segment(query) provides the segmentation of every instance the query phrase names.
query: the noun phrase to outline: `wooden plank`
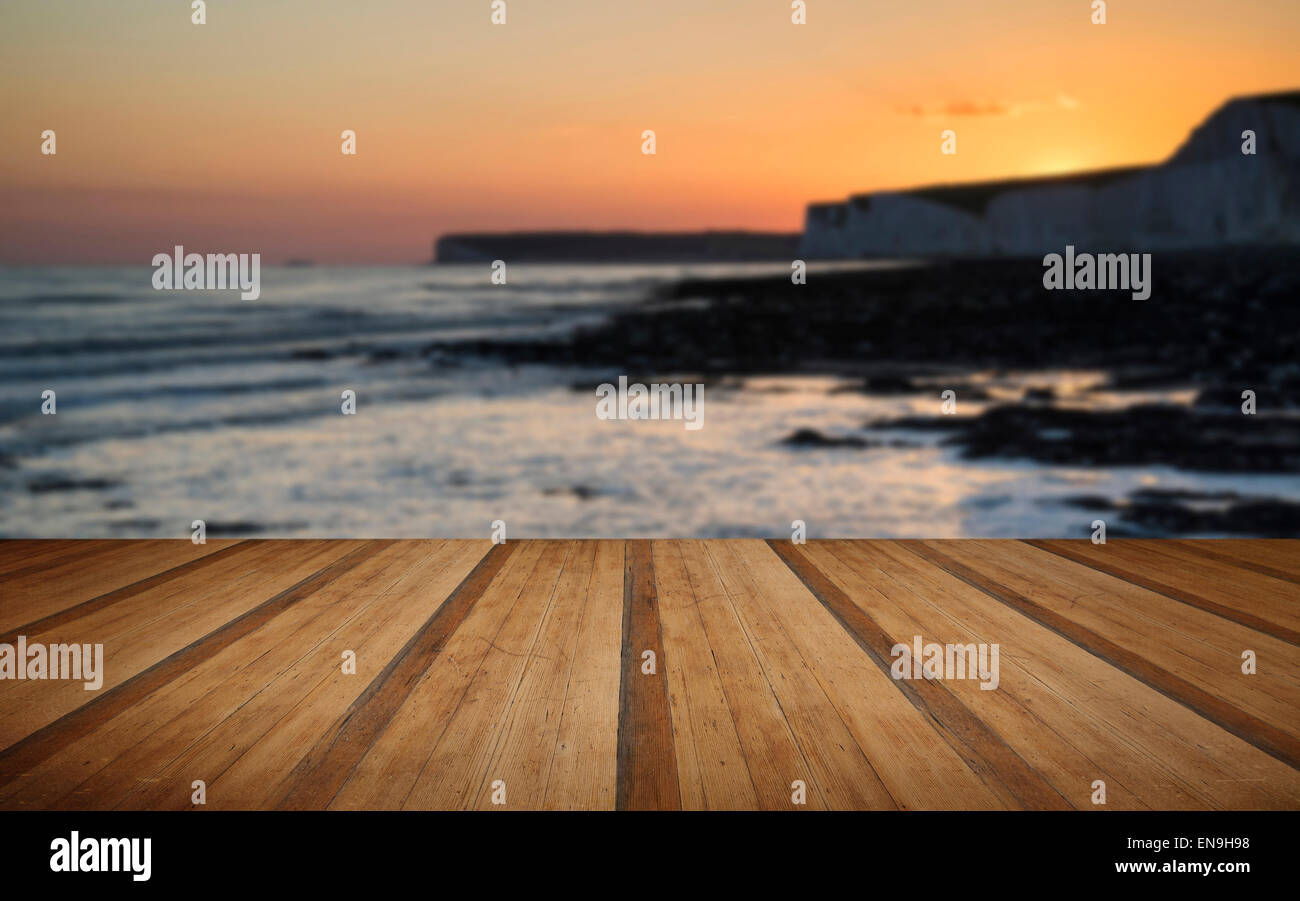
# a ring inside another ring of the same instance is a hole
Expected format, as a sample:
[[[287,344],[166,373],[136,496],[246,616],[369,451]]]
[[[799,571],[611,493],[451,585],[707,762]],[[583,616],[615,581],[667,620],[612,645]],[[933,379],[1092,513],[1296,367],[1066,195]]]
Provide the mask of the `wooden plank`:
[[[4,717],[0,719],[0,745],[8,745],[85,704],[101,693],[132,677],[263,604],[268,595],[289,589],[360,546],[361,542],[303,541],[292,556],[269,554],[259,567],[224,585],[219,574],[227,567],[218,562],[190,580],[180,579],[99,610],[50,632],[27,637],[29,641],[104,644],[104,676],[101,691],[85,691],[81,682],[30,680],[10,684],[3,698]],[[161,603],[162,610],[152,609],[155,600]]]
[[[901,689],[917,692],[916,702],[935,720],[936,728],[962,757],[990,783],[1004,786],[998,793],[1018,808],[1030,807],[1015,791],[1029,770],[1047,782],[1053,792],[1077,808],[1087,801],[1090,783],[1100,769],[1088,763],[1085,756],[1054,733],[1006,689],[1007,667],[1000,665],[996,690],[981,689],[978,672],[961,679],[925,680],[896,680]],[[859,608],[861,615],[849,610],[842,615],[846,626],[869,645],[872,658],[892,665],[894,646],[913,647],[915,637],[941,644],[999,644],[1004,663],[1022,648],[1009,644],[1009,636],[953,622],[953,599],[928,585],[919,585],[872,557],[856,543],[822,541],[796,548],[840,593],[828,592],[835,604],[849,603]],[[1107,779],[1118,807],[1143,807],[1111,777]],[[935,707],[929,706],[940,687],[952,698],[939,697]],[[1011,775],[1002,775],[1001,768],[1011,767]],[[943,602],[942,612],[934,605]]]
[[[55,806],[67,809],[105,809],[113,807],[151,809],[188,802],[191,782],[198,777],[208,782],[223,771],[218,759],[230,760],[260,734],[256,715],[262,711],[268,698],[274,702],[287,702],[310,681],[299,674],[283,691],[265,695],[262,691],[305,660],[314,660],[318,672],[337,665],[339,660],[319,660],[322,641],[356,614],[363,603],[366,579],[384,571],[374,566],[385,555],[383,551],[312,594],[227,650],[231,653],[255,655],[253,660],[225,679],[210,683],[208,691],[81,783]]]
[[[330,793],[320,792],[314,806],[325,804],[340,809],[398,809],[404,804],[443,731],[464,698],[467,689],[530,578],[537,570],[546,544],[532,541],[502,546],[516,548],[479,593],[479,597],[458,628],[448,638],[440,653],[418,674],[406,700],[390,714],[387,725],[375,733],[345,779]]]
[[[972,541],[923,542],[905,541],[902,545],[1063,636],[1291,766],[1300,765],[1300,725],[1295,712],[1300,706],[1300,689],[1295,684],[1300,665],[1295,646],[1023,543],[1008,547],[1006,542]],[[1270,664],[1251,677],[1240,674],[1241,650],[1253,649]]]
[[[106,688],[96,694],[64,681],[0,682],[0,728],[16,738],[0,755],[0,809],[189,809],[192,780],[206,781],[208,808],[333,807],[488,808],[501,778],[508,809],[702,808],[791,809],[792,781],[805,781],[808,808],[1053,806],[1052,799],[1090,810],[1093,779],[1107,782],[1108,809],[1296,809],[1300,802],[1300,648],[1284,640],[1300,591],[1291,577],[1298,542],[1170,542],[1120,539],[1100,549],[1065,542],[967,541],[948,542],[530,541],[491,550],[487,541],[248,541],[215,546],[190,559],[184,542],[0,542],[0,612],[15,613],[5,587],[47,571],[73,594],[65,605],[47,585],[25,595],[29,613],[0,638],[106,644]],[[940,643],[999,642],[1002,652],[998,689],[982,692],[976,680],[893,680],[890,649],[917,636]],[[1258,653],[1259,674],[1240,674],[1240,652]],[[339,671],[342,650],[357,651],[357,676]],[[656,674],[641,675],[645,649],[656,650]],[[1078,547],[1082,563],[1045,548]]]
[[[294,585],[355,547],[331,542],[302,542],[303,554],[286,564],[268,549],[252,549],[249,557],[227,558],[189,579],[176,580],[125,599],[44,632],[27,635],[28,643],[102,644],[104,648],[104,683],[99,691],[84,691],[80,682],[29,680],[9,683],[0,703],[0,746],[8,745],[85,703],[261,603],[268,596]],[[255,565],[249,566],[252,555],[257,557]],[[225,580],[238,573],[232,582]]]
[[[493,785],[499,781],[504,789],[505,806],[509,809],[538,809],[543,805],[570,678],[580,626],[594,572],[596,545],[591,541],[572,541],[552,598],[531,647],[521,662],[522,674],[506,702],[504,720],[482,778],[474,806],[480,809],[493,809],[499,796]]]
[[[768,559],[788,566],[787,575],[766,577],[764,583],[778,580],[800,585],[815,604],[797,631],[807,634],[815,627],[819,645],[846,648],[837,658],[836,677],[859,687],[860,695],[846,694],[841,703],[849,722],[877,772],[900,805],[910,809],[1020,807],[1032,809],[1064,809],[1070,804],[975,716],[939,681],[894,680],[890,673],[894,640],[822,572],[803,546],[784,541],[772,541]],[[847,652],[847,645],[855,645],[856,657]],[[833,637],[832,626],[846,634]]]
[[[24,583],[40,585],[29,577],[49,573],[61,578],[85,574],[78,572],[92,565],[98,568],[104,565],[116,566],[124,560],[148,559],[150,549],[171,547],[184,552],[183,544],[189,544],[197,555],[237,543],[239,539],[212,540],[205,545],[194,545],[187,539],[73,539],[64,541],[27,540],[19,541],[0,541],[0,548],[9,545],[21,546],[0,564],[0,587]],[[143,571],[148,572],[150,566],[144,566]]]
[[[328,604],[321,624],[310,624],[308,635],[323,627],[329,631],[289,667],[242,680],[246,685],[223,686],[202,701],[207,710],[189,729],[180,723],[170,725],[175,735],[202,735],[153,778],[140,782],[119,806],[152,809],[189,805],[185,788],[196,775],[213,784],[258,740],[274,728],[322,682],[340,671],[343,650],[353,650],[372,679],[436,612],[482,558],[489,544],[485,541],[478,547],[426,542],[427,552],[407,569],[400,580],[368,610],[352,612],[336,601]],[[287,775],[292,767],[283,764],[262,775]],[[217,717],[219,723],[204,735],[199,724]],[[350,677],[358,690],[371,679]],[[146,766],[128,766],[131,773],[148,773]]]
[[[821,783],[808,778],[813,769],[793,732],[740,619],[701,539],[675,542],[691,585],[695,608],[701,620],[745,756],[759,810],[823,809],[827,807]],[[792,804],[792,784],[797,780],[805,782],[805,804],[798,808]]]
[[[1246,568],[1279,579],[1300,583],[1300,539],[1216,539],[1212,540],[1168,540],[1163,543],[1193,550],[1199,555],[1230,566]]]
[[[1028,541],[1034,546],[1072,560],[1294,644],[1300,643],[1300,585],[1202,558],[1197,551],[1165,546],[1169,543],[1116,539],[1099,546],[1088,540],[1067,540]]]
[[[0,588],[9,581],[64,564],[72,560],[89,560],[125,547],[126,541],[77,539],[69,540],[53,540],[9,539],[0,541]]]
[[[497,777],[488,770],[490,756],[504,725],[506,713],[518,690],[526,666],[537,652],[537,643],[548,620],[573,543],[566,541],[548,541],[537,568],[493,641],[464,696],[435,745],[403,805],[403,809],[428,810],[463,809],[473,805],[476,796]]]
[[[855,602],[866,607],[892,634],[921,634],[934,641],[1000,641],[1001,678],[997,691],[983,691],[972,683],[950,682],[971,710],[1012,745],[1020,755],[1078,807],[1092,809],[1092,782],[1100,777],[1107,784],[1107,809],[1148,806],[1163,809],[1218,808],[1283,808],[1297,804],[1300,774],[1165,696],[916,555],[888,541],[818,542],[857,569],[873,569],[887,579],[871,581],[876,592],[847,590]]]
[[[278,786],[291,777],[300,760],[340,718],[427,621],[427,617],[447,601],[491,549],[487,540],[444,541],[435,556],[426,550],[424,563],[398,571],[396,580],[379,592],[374,601],[327,640],[327,649],[320,652],[320,666],[310,659],[302,661],[280,679],[308,681],[307,688],[289,691],[293,705],[228,767],[210,779],[208,805],[223,809],[255,809],[272,807]],[[355,651],[357,668],[355,675],[343,673],[337,662],[344,648]],[[280,698],[270,697],[260,703],[283,710],[286,705]],[[428,546],[431,542],[408,542]]]
[[[226,562],[228,558],[247,551],[256,546],[248,542],[231,542],[192,559],[127,585],[49,614],[39,619],[14,628],[7,633],[0,635],[0,643],[14,643],[19,635],[29,636],[51,632],[107,607],[178,579],[189,579],[204,569],[216,563]],[[81,565],[89,565],[83,560]]]
[[[87,547],[77,548],[53,561],[54,565],[38,563],[4,577],[0,582],[0,633],[16,634],[33,627],[22,625],[39,621],[107,594],[209,556],[239,543],[235,541],[215,541],[196,546],[189,540],[158,540],[85,542]]]
[[[894,809],[898,806],[863,751],[852,728],[845,723],[846,707],[838,682],[845,677],[842,667],[848,658],[844,646],[835,647],[837,638],[853,643],[832,620],[814,624],[809,631],[797,636],[774,608],[782,603],[821,611],[820,605],[795,581],[802,597],[787,592],[769,596],[772,578],[793,577],[774,555],[779,571],[755,565],[739,552],[743,544],[765,547],[756,541],[705,541],[705,547],[739,617],[755,653],[811,768],[800,780],[807,784],[817,783],[829,807],[836,809]],[[877,698],[878,686],[863,687],[860,682],[850,690]],[[860,656],[861,652],[854,646],[850,652]],[[821,656],[829,649],[830,661]],[[833,677],[827,678],[828,670],[836,671]]]
[[[134,776],[144,776],[151,763],[159,766],[178,755],[172,741],[180,742],[182,748],[217,724],[225,714],[210,703],[214,695],[237,683],[250,684],[254,692],[304,653],[295,644],[305,640],[309,649],[329,618],[355,614],[357,604],[367,605],[382,587],[398,580],[425,552],[418,542],[380,542],[377,552],[220,651],[175,678],[95,730],[65,747],[0,790],[0,804],[48,808],[104,769],[116,766]],[[121,799],[106,789],[101,795],[115,803]],[[136,762],[127,762],[131,754],[138,756]],[[265,675],[249,677],[261,669]]]
[[[486,586],[490,584],[513,553],[514,546],[503,544],[493,547],[370,684],[363,693],[302,758],[277,790],[274,799],[279,807],[290,809],[318,809],[324,807],[334,796],[396,711],[408,697],[417,678],[439,654],[471,609]]]
[[[274,571],[282,565],[286,551],[269,542],[251,541],[242,543],[236,553],[222,555],[201,573],[195,572],[187,579],[170,580],[138,592],[126,592],[109,605],[77,605],[60,609],[75,615],[66,621],[57,615],[37,621],[53,621],[53,632],[64,636],[75,628],[100,636],[97,640],[106,643],[143,628],[184,608],[206,603],[218,595],[229,593],[232,585],[251,586],[262,572]],[[329,554],[329,546],[322,542],[299,542],[298,548]],[[26,632],[30,640],[43,632]]]
[[[75,539],[0,539],[0,577],[16,567],[25,566],[28,559],[39,556],[44,557],[53,556],[73,550],[79,542]],[[89,543],[82,539],[82,543]]]
[[[683,809],[755,809],[758,801],[731,711],[714,660],[713,651],[696,606],[696,599],[677,542],[656,541],[651,543],[665,660],[675,747]]]
[[[663,645],[650,541],[628,541],[625,553],[625,571],[618,742],[618,809],[645,810],[680,809],[681,799],[666,672],[668,664]],[[654,652],[655,667],[652,673],[644,671],[646,651]]]
[[[166,581],[138,592],[128,591],[111,603],[79,605],[66,611],[73,616],[65,619],[60,613],[40,621],[53,624],[42,631],[27,631],[27,640],[73,640],[77,633],[97,637],[93,640],[108,645],[134,633],[146,631],[159,621],[174,618],[198,607],[209,607],[237,589],[257,592],[257,582],[269,573],[277,579],[285,565],[285,550],[267,542],[245,542],[234,552],[220,556],[201,571],[192,571],[187,578]],[[296,542],[297,549],[304,553],[329,554],[335,551],[328,542]]]
[[[375,545],[356,546],[352,543],[336,543],[327,556],[333,559],[323,568],[281,591],[211,632],[195,640],[144,670],[133,675],[35,732],[0,751],[0,780],[7,782],[14,776],[32,768],[70,743],[83,737],[142,701],[151,694],[256,629],[292,605],[297,603],[382,548]]]
[[[578,632],[576,649],[559,724],[543,805],[546,809],[612,810],[615,806],[617,787],[618,711],[624,556],[623,541],[598,540],[592,575]]]
[[[338,809],[401,809],[442,732],[464,698],[467,689],[510,612],[541,560],[545,542],[520,542],[511,557],[481,593],[473,607],[430,666],[424,669],[408,697],[391,717],[329,803]]]

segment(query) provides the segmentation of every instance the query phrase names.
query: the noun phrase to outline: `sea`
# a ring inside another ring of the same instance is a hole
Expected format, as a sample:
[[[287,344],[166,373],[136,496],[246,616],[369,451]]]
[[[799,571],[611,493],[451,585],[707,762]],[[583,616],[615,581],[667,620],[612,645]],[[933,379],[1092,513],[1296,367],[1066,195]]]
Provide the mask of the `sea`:
[[[781,442],[800,428],[835,436],[861,435],[864,425],[936,410],[939,388],[883,397],[850,390],[847,378],[775,375],[712,380],[705,393],[702,429],[686,429],[681,421],[622,421],[597,418],[594,385],[619,373],[576,365],[511,365],[456,350],[471,341],[560,337],[652,296],[657,286],[680,279],[788,273],[786,265],[511,265],[506,284],[492,284],[488,266],[262,267],[260,298],[243,301],[236,291],[154,291],[150,267],[0,267],[0,537],[189,537],[197,519],[212,537],[488,537],[499,520],[510,537],[788,537],[797,519],[812,537],[1083,537],[1095,515],[1070,500],[1081,495],[1123,497],[1141,488],[1250,494],[1300,500],[1300,481],[1293,477],[1191,473],[1160,467],[1066,467],[1013,460],[966,460],[936,432],[873,432],[879,446],[799,448]],[[1096,392],[1102,372],[969,373],[998,402],[1046,385],[1066,403],[1097,407],[1191,399],[1180,392]],[[342,414],[346,391],[355,392],[355,415]],[[984,404],[969,402],[960,415],[977,415]]]

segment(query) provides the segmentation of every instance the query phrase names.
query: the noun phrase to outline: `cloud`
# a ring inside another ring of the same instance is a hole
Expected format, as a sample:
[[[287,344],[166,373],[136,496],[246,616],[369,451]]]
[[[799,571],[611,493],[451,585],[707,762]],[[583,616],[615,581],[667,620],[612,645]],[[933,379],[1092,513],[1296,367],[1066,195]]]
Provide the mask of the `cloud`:
[[[964,99],[929,105],[915,104],[895,108],[896,113],[920,118],[987,117],[1016,116],[1051,109],[1071,111],[1081,106],[1078,100],[1064,93],[1058,93],[1053,101],[1036,100],[1020,101],[986,100]]]

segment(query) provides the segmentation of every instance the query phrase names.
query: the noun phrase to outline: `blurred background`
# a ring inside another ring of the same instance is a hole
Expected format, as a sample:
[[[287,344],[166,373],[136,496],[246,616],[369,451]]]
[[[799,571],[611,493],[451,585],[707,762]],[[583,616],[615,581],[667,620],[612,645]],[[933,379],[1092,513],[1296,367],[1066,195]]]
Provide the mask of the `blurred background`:
[[[7,537],[186,537],[199,518],[212,536],[482,536],[501,518],[512,536],[785,536],[798,518],[813,537],[1083,537],[1103,517],[1111,535],[1300,535],[1298,238],[1300,7],[1290,2],[1119,4],[1096,26],[1086,2],[918,3],[887,9],[817,0],[797,27],[788,3],[668,1],[639,9],[575,0],[510,0],[506,25],[492,25],[489,4],[280,2],[208,5],[206,25],[192,25],[189,4],[9,0],[0,18],[0,380],[0,535]],[[1069,240],[1096,251],[1153,252],[1153,293],[1044,291],[1041,253]],[[704,427],[596,419],[594,386],[623,374],[633,380],[705,383]],[[153,291],[150,258],[177,245],[198,253],[261,253],[261,293]],[[998,198],[1019,209],[1018,180],[1064,176],[1010,248],[997,239]],[[1152,167],[1106,196],[1070,173]],[[673,232],[672,249],[635,237],[608,243],[608,232]],[[1258,131],[1258,155],[1240,154],[1242,121]],[[791,283],[793,258],[808,259],[807,285]],[[339,152],[343,129],[357,132],[356,156]],[[357,416],[341,415],[342,391],[356,391]],[[526,233],[582,230],[540,245]],[[41,414],[43,391],[56,391],[57,414]],[[44,130],[57,132],[57,154],[41,153]],[[506,284],[490,280],[496,258],[509,264]],[[940,134],[951,128],[958,152],[942,154]],[[644,129],[656,131],[656,154],[642,153]],[[954,416],[940,408],[946,389],[958,398]],[[980,184],[955,195],[930,186]]]

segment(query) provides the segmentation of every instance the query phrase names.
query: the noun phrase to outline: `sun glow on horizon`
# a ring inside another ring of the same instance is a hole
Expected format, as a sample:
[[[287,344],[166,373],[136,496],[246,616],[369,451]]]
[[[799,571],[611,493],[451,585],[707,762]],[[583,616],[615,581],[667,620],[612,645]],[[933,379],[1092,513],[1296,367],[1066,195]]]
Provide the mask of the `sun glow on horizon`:
[[[433,238],[446,232],[562,228],[658,230],[727,229],[797,231],[807,204],[868,191],[1084,171],[1165,159],[1201,119],[1231,96],[1300,86],[1300,60],[1291,43],[1300,26],[1300,4],[1242,5],[1204,0],[1136,7],[1106,26],[1092,26],[1078,0],[1012,0],[991,10],[954,0],[920,0],[900,8],[870,9],[855,0],[819,0],[804,26],[791,24],[787,2],[763,10],[752,0],[665,0],[652,6],[601,6],[586,0],[511,3],[509,25],[492,26],[485,5],[376,0],[364,5],[314,0],[225,6],[200,27],[153,4],[128,5],[102,0],[8,0],[0,14],[0,52],[9,72],[0,85],[0,262],[145,262],[160,246],[255,243],[268,259],[302,257],[324,262],[427,260]],[[41,156],[38,137],[47,128],[58,133],[58,155]],[[342,130],[357,131],[357,156],[339,154]],[[957,132],[958,154],[940,156],[940,132]],[[640,154],[641,132],[657,131],[657,155]]]

